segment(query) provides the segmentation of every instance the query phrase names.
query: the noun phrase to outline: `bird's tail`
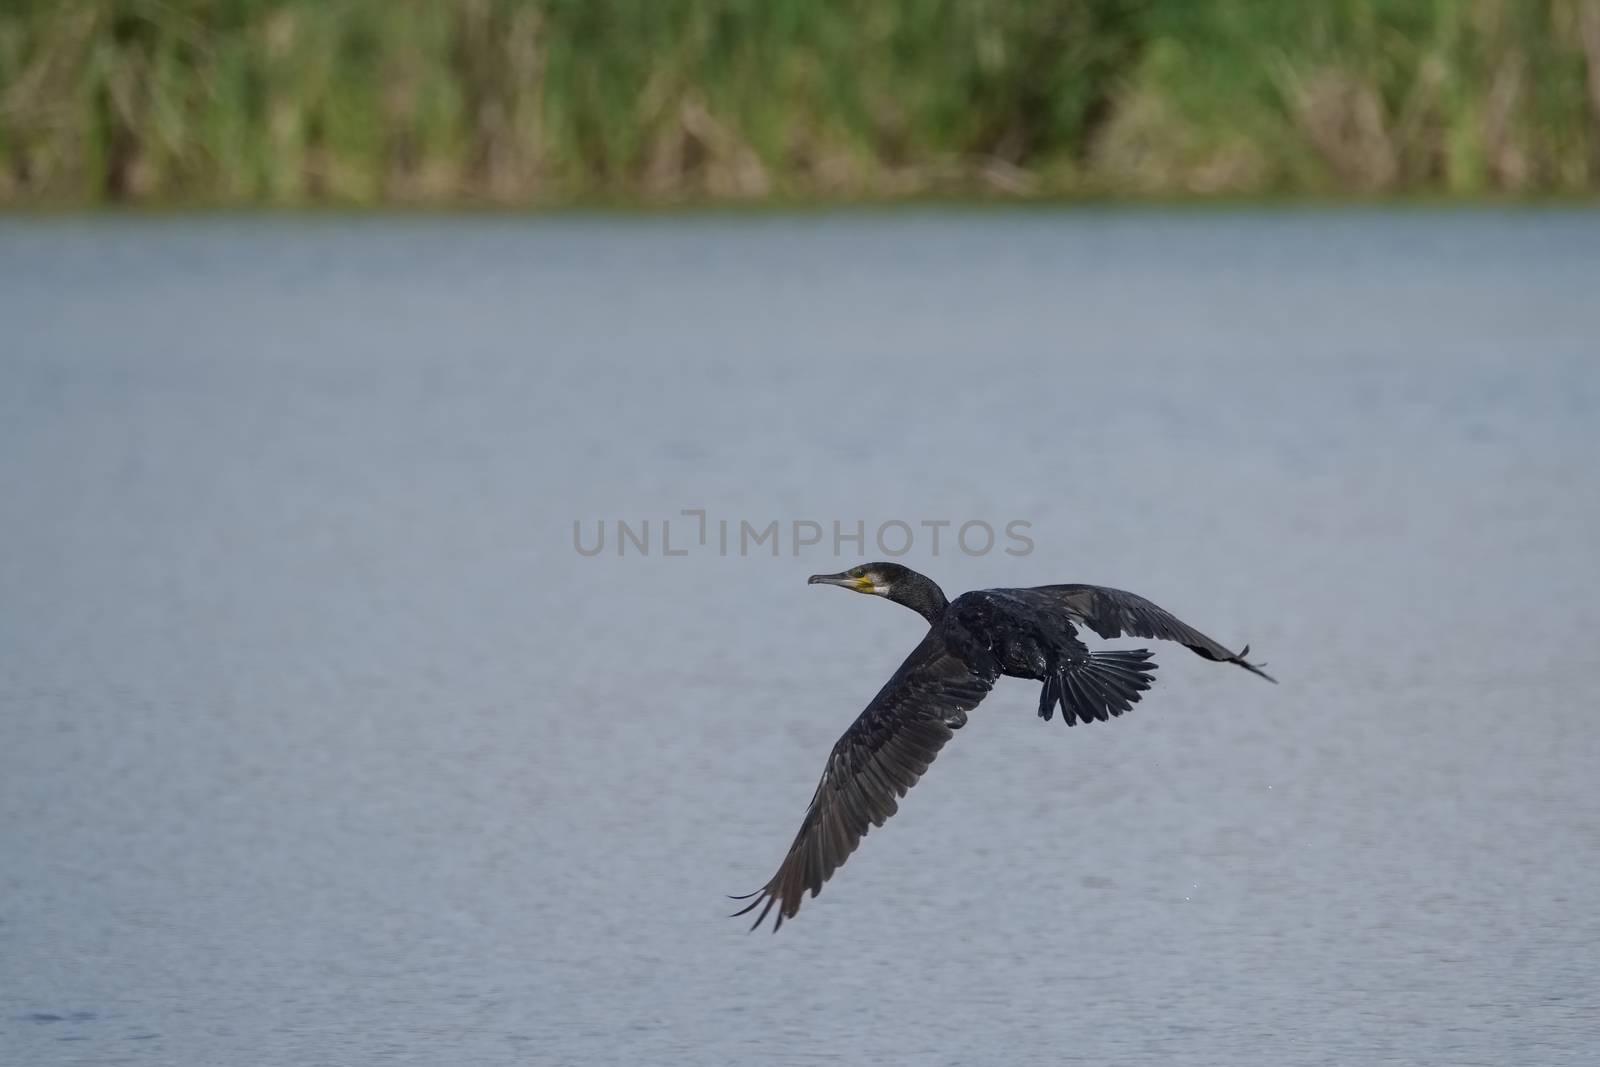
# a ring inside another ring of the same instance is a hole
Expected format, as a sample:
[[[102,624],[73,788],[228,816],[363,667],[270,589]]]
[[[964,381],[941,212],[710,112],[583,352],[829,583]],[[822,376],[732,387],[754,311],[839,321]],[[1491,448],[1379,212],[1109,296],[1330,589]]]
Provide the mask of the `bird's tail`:
[[[1056,705],[1060,704],[1064,721],[1069,727],[1079,721],[1105,721],[1130,709],[1150,687],[1156,666],[1147,649],[1091,653],[1087,658],[1065,665],[1057,672],[1046,677],[1039,705],[1039,717],[1049,721]]]

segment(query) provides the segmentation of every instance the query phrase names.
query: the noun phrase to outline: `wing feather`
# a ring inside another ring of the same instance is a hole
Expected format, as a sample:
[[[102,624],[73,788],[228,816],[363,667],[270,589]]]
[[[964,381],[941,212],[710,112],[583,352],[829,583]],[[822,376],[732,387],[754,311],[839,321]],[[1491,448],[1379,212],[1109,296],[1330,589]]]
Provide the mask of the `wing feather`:
[[[1108,639],[1123,635],[1173,641],[1184,645],[1199,655],[1212,661],[1235,664],[1269,681],[1277,681],[1255,664],[1247,662],[1248,644],[1237,654],[1142,596],[1114,588],[1080,584],[1044,586],[1010,591],[1064,611],[1071,618],[1086,625],[1100,637]]]
[[[755,898],[735,915],[761,908],[751,929],[758,927],[775,908],[774,930],[796,915],[807,890],[813,896],[856,849],[871,826],[880,826],[898,810],[897,798],[905,795],[927,770],[964,715],[986,696],[999,672],[998,663],[960,630],[959,623],[948,618],[935,625],[835,745],[798,832],[777,872],[762,889],[741,899]]]

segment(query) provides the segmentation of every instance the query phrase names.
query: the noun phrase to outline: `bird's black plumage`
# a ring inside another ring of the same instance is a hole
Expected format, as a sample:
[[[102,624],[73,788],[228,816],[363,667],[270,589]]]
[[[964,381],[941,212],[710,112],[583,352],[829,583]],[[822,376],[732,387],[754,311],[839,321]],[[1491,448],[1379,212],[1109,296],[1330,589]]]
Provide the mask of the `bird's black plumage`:
[[[1149,687],[1155,666],[1147,650],[1090,652],[1076,635],[1080,624],[1106,639],[1125,635],[1177,641],[1212,661],[1233,663],[1271,681],[1271,677],[1245,659],[1249,647],[1236,654],[1144,598],[1120,590],[1088,585],[1061,585],[968,592],[950,603],[934,581],[897,563],[873,563],[809,580],[879,595],[915,610],[930,623],[930,630],[835,745],[798,832],[776,874],[736,916],[760,908],[752,930],[776,909],[773,930],[797,913],[806,891],[813,896],[856,848],[871,826],[881,826],[897,809],[897,802],[918,780],[1001,674],[1043,681],[1038,714],[1048,721],[1058,705],[1065,723],[1105,721],[1130,709]]]

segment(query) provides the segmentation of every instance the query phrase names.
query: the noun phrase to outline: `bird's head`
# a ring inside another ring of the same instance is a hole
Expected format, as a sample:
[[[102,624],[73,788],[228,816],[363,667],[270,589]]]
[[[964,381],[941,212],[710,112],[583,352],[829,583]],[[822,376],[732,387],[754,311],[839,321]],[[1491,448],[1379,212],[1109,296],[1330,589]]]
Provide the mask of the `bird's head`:
[[[836,574],[810,576],[807,584],[821,584],[836,585],[866,594],[888,597],[895,586],[896,582],[915,572],[899,564],[883,562],[858,565]]]
[[[837,574],[811,576],[808,583],[837,585],[863,593],[879,596],[912,609],[932,623],[942,614],[948,603],[938,585],[925,576],[898,563],[876,562],[859,565]]]

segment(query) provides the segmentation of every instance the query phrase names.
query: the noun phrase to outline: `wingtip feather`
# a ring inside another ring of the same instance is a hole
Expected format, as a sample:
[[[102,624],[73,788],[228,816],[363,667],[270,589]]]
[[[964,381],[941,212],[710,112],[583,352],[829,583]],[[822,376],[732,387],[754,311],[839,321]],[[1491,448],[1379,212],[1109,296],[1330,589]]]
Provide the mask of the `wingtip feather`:
[[[1267,664],[1251,664],[1246,659],[1250,651],[1250,647],[1247,643],[1236,656],[1230,661],[1274,684],[1279,684],[1276,678],[1269,674],[1263,669]]]

